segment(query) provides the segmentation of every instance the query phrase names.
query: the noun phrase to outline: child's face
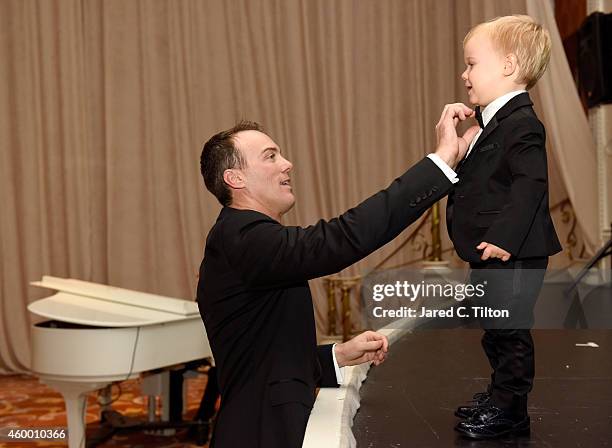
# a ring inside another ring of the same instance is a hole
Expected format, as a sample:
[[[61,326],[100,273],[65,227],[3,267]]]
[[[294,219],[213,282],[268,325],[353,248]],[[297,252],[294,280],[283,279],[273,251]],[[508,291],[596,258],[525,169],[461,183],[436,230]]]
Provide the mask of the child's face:
[[[497,49],[495,49],[487,33],[483,30],[479,30],[467,41],[464,47],[464,58],[467,68],[461,75],[467,89],[469,102],[472,104],[484,107],[498,97],[508,92],[507,85],[508,80],[504,74],[504,67],[505,59]]]

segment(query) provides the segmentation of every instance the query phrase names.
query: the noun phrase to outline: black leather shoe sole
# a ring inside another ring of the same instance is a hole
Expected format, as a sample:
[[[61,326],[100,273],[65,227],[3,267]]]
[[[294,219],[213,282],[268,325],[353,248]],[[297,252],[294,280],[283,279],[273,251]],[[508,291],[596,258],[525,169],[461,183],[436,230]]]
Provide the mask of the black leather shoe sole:
[[[460,424],[455,427],[455,430],[465,437],[469,438],[482,440],[483,439],[496,439],[510,436],[515,437],[526,436],[530,436],[530,420],[528,416],[527,418],[506,430],[498,431],[494,433],[488,432],[481,432],[473,430],[468,430],[459,426]]]

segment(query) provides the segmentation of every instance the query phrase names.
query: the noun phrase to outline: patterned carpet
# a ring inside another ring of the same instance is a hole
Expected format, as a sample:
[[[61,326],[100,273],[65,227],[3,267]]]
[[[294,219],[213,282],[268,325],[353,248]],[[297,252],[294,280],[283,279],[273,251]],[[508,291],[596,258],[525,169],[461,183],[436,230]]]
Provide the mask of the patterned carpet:
[[[66,427],[66,417],[63,399],[59,393],[42,384],[35,378],[23,375],[0,376],[0,428],[14,427],[22,429]],[[98,447],[128,448],[152,447],[157,448],[177,448],[198,447],[194,443],[189,441],[185,429],[172,436],[147,435],[142,432],[119,433]],[[127,416],[146,418],[147,398],[140,395],[140,379],[121,382],[121,394],[113,404],[113,409]],[[198,377],[185,380],[187,391],[187,403],[188,411],[183,417],[187,420],[192,418],[197,410],[206,384],[206,375],[199,375]],[[89,432],[99,421],[100,407],[96,401],[97,393],[89,394],[86,418]],[[0,448],[31,447],[65,447],[67,443],[55,442],[39,442],[33,443],[0,441]],[[113,398],[117,397],[119,389],[113,386]]]

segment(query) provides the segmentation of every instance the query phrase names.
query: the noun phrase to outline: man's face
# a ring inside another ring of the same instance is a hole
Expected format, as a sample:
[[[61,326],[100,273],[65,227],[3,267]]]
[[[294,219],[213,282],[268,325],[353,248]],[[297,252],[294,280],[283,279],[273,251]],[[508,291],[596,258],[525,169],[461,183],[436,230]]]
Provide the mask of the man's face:
[[[467,67],[461,76],[465,83],[468,93],[468,99],[471,104],[478,105],[485,107],[496,98],[504,94],[508,81],[504,75],[504,68],[505,58],[493,45],[486,31],[478,29],[465,45],[464,50],[464,59]]]
[[[235,144],[246,162],[246,167],[241,171],[244,177],[244,192],[246,197],[253,201],[272,216],[284,214],[292,208],[295,202],[295,198],[292,189],[289,173],[292,168],[292,164],[282,156],[278,145],[267,135],[261,132],[253,130],[246,130],[234,135]]]

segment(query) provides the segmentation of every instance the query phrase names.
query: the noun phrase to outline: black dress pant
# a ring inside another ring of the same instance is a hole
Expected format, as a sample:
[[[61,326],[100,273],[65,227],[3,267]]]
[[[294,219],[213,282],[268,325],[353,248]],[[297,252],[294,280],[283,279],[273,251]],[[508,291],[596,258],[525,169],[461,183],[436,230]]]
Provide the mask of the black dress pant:
[[[474,304],[488,311],[477,313],[476,317],[483,328],[482,346],[492,368],[491,381],[489,387],[492,403],[517,417],[527,416],[527,395],[532,389],[535,372],[534,345],[530,330],[533,325],[533,312],[536,301],[541,289],[548,261],[548,257],[520,260],[511,260],[506,262],[496,259],[486,262],[469,264],[472,269],[470,277],[472,284],[484,284],[484,296],[474,300]],[[508,312],[501,316],[500,312]]]
[[[300,402],[289,402],[283,404],[271,407],[269,414],[264,416],[262,423],[262,438],[260,446],[264,447],[269,446],[282,446],[288,448],[299,448],[302,446],[309,417],[310,416],[311,408]],[[269,422],[274,424],[267,424]]]

